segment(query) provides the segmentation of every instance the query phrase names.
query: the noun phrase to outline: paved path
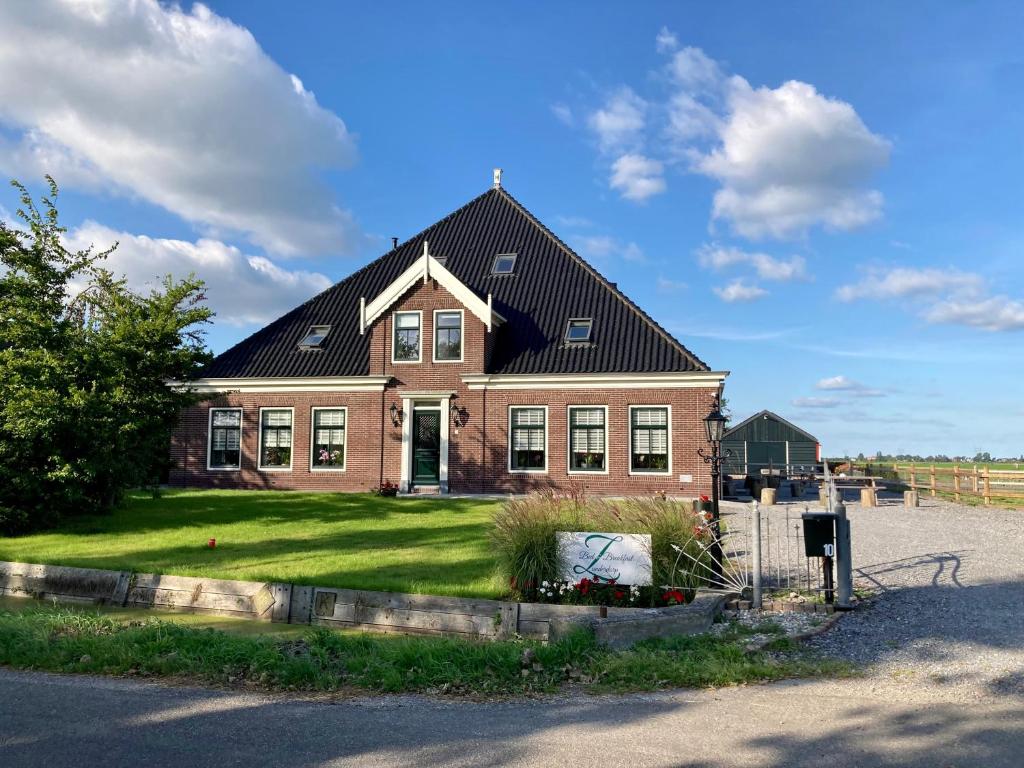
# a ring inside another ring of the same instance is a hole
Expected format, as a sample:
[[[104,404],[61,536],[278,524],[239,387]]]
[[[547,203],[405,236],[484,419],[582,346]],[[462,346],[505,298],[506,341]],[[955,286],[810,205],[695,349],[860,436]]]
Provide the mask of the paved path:
[[[814,643],[823,651],[866,663],[868,675],[860,680],[806,682],[626,697],[561,697],[527,701],[488,703],[403,697],[335,701],[291,699],[92,678],[0,671],[0,764],[1,768],[83,766],[417,766],[676,766],[796,768],[803,766],[890,766],[1018,768],[1024,764],[1024,512],[960,507],[925,499],[923,508],[850,509],[859,579],[880,589],[883,595],[867,608],[844,617],[835,629]]]
[[[813,682],[658,695],[486,703],[395,697],[329,703],[153,685],[127,681],[0,671],[0,764],[6,768],[161,766],[435,766],[758,766],[762,768],[889,766],[1019,768],[1024,750],[1024,702],[1019,698],[982,702],[967,709],[955,702],[898,693],[875,681]]]

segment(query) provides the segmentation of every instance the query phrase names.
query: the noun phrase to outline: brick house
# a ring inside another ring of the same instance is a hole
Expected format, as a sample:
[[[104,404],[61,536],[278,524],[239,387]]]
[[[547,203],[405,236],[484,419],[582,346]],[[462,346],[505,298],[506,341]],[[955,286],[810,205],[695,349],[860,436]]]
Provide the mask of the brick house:
[[[710,491],[709,472],[695,451],[705,444],[703,421],[728,374],[711,370],[562,242],[501,187],[498,170],[492,189],[218,356],[190,386],[210,398],[184,412],[172,444],[171,484],[185,486],[365,491],[390,481],[405,491],[471,493],[520,492],[581,484],[593,494],[638,495],[658,492],[691,497]]]

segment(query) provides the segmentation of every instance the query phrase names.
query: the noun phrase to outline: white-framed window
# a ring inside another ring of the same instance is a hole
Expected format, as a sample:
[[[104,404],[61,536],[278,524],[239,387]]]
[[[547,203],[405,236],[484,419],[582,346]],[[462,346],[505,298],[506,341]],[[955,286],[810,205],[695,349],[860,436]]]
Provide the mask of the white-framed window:
[[[347,407],[313,407],[311,411],[311,471],[344,471],[346,466],[347,442]]]
[[[671,474],[671,407],[667,405],[645,405],[643,406],[630,406],[630,474]]]
[[[293,408],[289,407],[260,407],[259,446],[259,461],[258,466],[260,470],[290,470],[292,466],[293,438]]]
[[[570,345],[575,344],[585,344],[591,342],[592,324],[592,318],[573,318],[568,320],[565,336],[565,343]]]
[[[463,310],[434,310],[434,320],[433,361],[438,362],[463,362]]]
[[[517,257],[517,253],[506,253],[496,255],[492,267],[492,275],[509,275],[514,273]]]
[[[209,408],[208,451],[207,470],[239,470],[241,455],[241,433],[243,409],[238,407]]]
[[[607,406],[568,406],[568,472],[573,473],[608,473],[607,446]]]
[[[420,362],[421,358],[422,316],[422,311],[394,312],[393,322],[392,362],[399,363]]]
[[[316,325],[308,327],[310,328],[299,343],[300,348],[307,349],[314,349],[319,347],[330,332],[331,327],[324,325]]]
[[[547,456],[548,450],[547,429],[547,406],[509,406],[509,471],[513,473],[547,473]]]

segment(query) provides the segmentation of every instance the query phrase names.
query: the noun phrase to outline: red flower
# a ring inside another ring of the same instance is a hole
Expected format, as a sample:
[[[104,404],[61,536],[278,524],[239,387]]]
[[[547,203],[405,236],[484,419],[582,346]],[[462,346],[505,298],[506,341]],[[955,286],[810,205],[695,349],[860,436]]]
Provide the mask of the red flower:
[[[620,590],[616,590],[614,594],[615,598],[620,600],[624,598],[625,594],[624,592]]]
[[[710,501],[709,497],[706,495],[700,495],[700,501],[705,502],[706,502]]]
[[[709,511],[704,513],[704,519],[708,521],[712,521],[714,516],[712,512]]]
[[[677,589],[667,591],[663,595],[663,599],[666,603],[671,605],[673,604],[680,605],[685,603],[685,595]]]

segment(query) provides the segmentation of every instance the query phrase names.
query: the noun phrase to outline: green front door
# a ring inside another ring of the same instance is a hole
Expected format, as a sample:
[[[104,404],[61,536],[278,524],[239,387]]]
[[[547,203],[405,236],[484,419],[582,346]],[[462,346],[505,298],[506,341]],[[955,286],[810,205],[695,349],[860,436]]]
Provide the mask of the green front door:
[[[413,425],[413,484],[434,485],[439,484],[440,429],[440,410],[414,410]]]

